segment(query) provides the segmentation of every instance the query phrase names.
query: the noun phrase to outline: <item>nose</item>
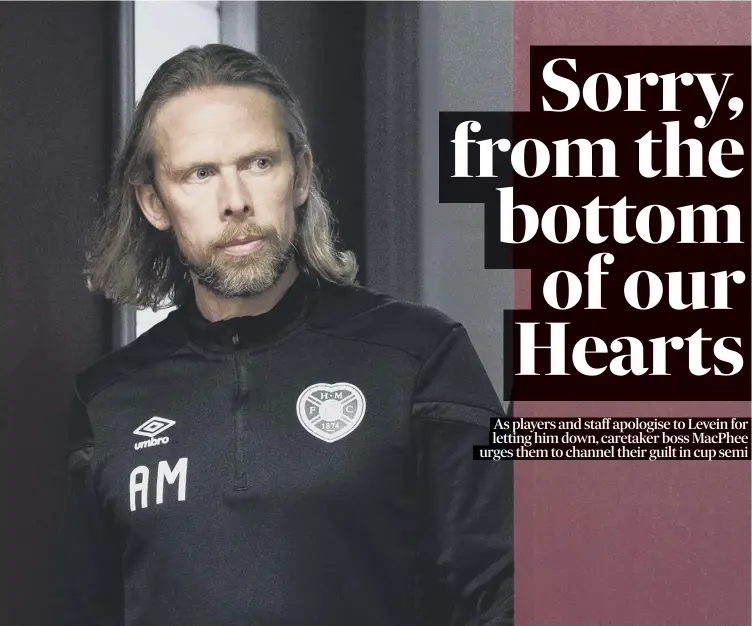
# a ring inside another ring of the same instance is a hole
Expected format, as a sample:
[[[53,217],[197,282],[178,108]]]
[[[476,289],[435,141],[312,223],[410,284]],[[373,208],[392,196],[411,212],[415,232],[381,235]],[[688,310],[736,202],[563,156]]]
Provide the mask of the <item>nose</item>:
[[[244,185],[237,170],[222,174],[221,178],[222,182],[220,190],[219,206],[224,217],[232,217],[236,215],[247,214],[251,213],[251,203]]]

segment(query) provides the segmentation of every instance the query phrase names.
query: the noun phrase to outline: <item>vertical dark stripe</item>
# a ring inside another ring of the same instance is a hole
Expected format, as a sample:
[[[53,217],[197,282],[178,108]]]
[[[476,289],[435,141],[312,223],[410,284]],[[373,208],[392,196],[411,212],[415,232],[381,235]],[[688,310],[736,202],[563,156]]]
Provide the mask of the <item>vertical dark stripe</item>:
[[[365,222],[364,67],[363,58],[366,2],[295,2],[267,0],[257,3],[258,52],[278,68],[301,101],[310,133],[315,161],[322,176],[322,186],[337,219],[339,234],[344,246],[357,254],[361,272],[359,277],[362,282],[366,272]]]
[[[115,71],[113,72],[114,84],[115,118],[114,122],[115,141],[114,145],[120,148],[125,138],[135,107],[135,60],[134,3],[129,0],[117,2],[117,9],[114,13],[116,22],[114,30],[117,36],[112,40],[115,47],[114,56]],[[132,306],[115,306],[113,313],[113,348],[125,346],[136,338],[136,309]]]
[[[369,262],[366,282],[371,287],[409,301],[419,301],[421,296],[419,210],[420,162],[418,148],[420,140],[419,109],[419,40],[418,35],[419,7],[417,2],[368,2],[366,9],[365,50],[365,204],[366,250]]]

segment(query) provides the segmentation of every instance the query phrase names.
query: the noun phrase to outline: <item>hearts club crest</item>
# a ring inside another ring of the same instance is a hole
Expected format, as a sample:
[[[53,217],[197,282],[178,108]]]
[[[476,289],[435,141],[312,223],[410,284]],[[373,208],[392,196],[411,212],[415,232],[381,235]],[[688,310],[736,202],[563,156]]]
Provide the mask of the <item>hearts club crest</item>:
[[[349,383],[340,382],[332,384],[320,383],[309,386],[299,396],[297,402],[297,416],[302,426],[311,434],[323,441],[331,443],[343,438],[355,430],[362,420],[366,409],[366,401],[361,389]]]

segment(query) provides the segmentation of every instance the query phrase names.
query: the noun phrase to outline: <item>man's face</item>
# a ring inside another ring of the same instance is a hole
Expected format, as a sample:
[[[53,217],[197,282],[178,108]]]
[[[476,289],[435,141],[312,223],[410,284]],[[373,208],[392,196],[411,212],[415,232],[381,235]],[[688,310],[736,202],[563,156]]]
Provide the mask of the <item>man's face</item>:
[[[144,215],[158,229],[172,231],[184,259],[196,280],[221,297],[245,297],[264,292],[276,283],[292,259],[295,230],[294,209],[306,201],[310,185],[311,157],[307,148],[295,158],[291,151],[281,111],[273,97],[261,88],[219,86],[192,91],[169,100],[157,113],[152,130],[156,184],[138,187],[137,194]]]

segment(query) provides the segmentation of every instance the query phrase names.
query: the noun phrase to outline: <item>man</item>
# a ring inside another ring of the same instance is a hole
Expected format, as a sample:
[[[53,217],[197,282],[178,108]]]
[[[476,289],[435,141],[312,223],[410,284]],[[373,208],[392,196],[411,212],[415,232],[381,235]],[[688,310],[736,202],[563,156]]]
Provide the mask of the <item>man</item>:
[[[490,420],[503,417],[501,406],[462,326],[430,308],[400,302],[354,285],[355,257],[334,247],[330,210],[321,194],[299,106],[280,76],[257,56],[223,45],[188,49],[163,64],[147,87],[113,174],[110,199],[89,258],[88,285],[118,302],[155,307],[168,296],[179,308],[127,347],[107,356],[77,378],[66,515],[67,588],[63,595],[63,623],[79,626],[468,626],[512,624],[512,464],[472,461],[472,445],[488,443]]]

